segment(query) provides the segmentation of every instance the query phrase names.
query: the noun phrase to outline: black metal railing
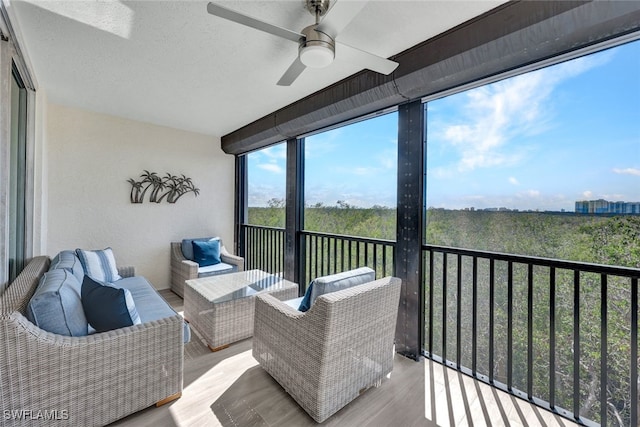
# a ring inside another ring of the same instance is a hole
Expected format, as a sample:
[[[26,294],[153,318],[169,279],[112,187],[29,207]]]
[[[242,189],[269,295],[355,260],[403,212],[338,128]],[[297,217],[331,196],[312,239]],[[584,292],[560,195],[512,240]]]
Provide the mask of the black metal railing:
[[[333,274],[360,267],[371,267],[376,273],[376,279],[394,274],[394,260],[395,242],[387,240],[329,234],[317,232],[303,231],[301,234],[304,257],[303,276],[302,284],[307,284],[316,277]]]
[[[310,281],[320,276],[337,273],[359,267],[367,266],[375,270],[377,278],[393,274],[395,242],[386,240],[337,235],[315,232],[304,231],[300,233],[302,258],[298,264],[301,274],[300,284],[302,293]],[[284,275],[284,253],[285,229],[244,224],[242,228],[242,236],[246,269],[260,269],[276,275]]]
[[[638,425],[638,286],[640,270],[627,268],[426,245],[423,245],[423,280],[425,304],[425,355],[444,364],[582,424],[620,425],[634,427]],[[381,277],[394,274],[395,241],[382,240],[304,231],[299,234],[301,259],[296,260],[302,291],[316,277],[368,265]],[[274,274],[283,274],[285,229],[245,225],[242,229],[246,269],[259,268]]]
[[[245,263],[245,269],[249,270],[254,269],[259,269],[282,277],[284,273],[284,256],[285,230],[282,228],[278,228],[250,225],[242,225],[242,234]]]
[[[423,262],[425,298],[425,355],[431,358],[582,424],[618,425],[634,427],[638,425],[638,282],[640,270],[636,269],[423,245]]]

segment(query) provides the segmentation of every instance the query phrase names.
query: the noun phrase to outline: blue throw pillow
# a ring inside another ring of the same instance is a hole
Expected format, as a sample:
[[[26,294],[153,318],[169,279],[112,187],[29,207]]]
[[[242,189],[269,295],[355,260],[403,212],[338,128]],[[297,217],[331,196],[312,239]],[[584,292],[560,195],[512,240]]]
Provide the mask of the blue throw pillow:
[[[208,241],[198,241],[194,240],[192,243],[193,246],[194,260],[200,267],[218,264],[221,262],[220,255],[220,243],[219,239],[212,239]]]
[[[85,315],[90,325],[98,332],[103,332],[142,323],[136,309],[132,296],[129,290],[116,287],[98,282],[86,275],[83,280],[81,291],[81,299]]]
[[[181,249],[184,257],[189,260],[194,261],[193,247],[192,242],[195,241],[208,241],[214,239],[219,239],[219,237],[215,237],[211,236],[213,237],[191,238],[183,239],[181,245]]]

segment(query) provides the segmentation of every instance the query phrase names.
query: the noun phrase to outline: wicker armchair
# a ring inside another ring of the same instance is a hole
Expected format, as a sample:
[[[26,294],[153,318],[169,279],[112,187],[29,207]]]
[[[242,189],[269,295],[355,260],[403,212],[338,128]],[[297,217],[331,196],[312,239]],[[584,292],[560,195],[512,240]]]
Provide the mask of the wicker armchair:
[[[269,294],[256,296],[253,356],[259,363],[294,399],[316,422],[322,422],[353,400],[365,389],[379,384],[393,369],[393,347],[401,284],[399,278],[387,277],[375,281],[319,296],[307,312],[300,312]]]
[[[171,290],[184,299],[184,286],[186,280],[193,279],[204,276],[198,273],[199,265],[195,262],[185,258],[181,248],[181,242],[171,242]],[[231,272],[244,271],[244,258],[230,254],[223,245],[221,247],[221,262],[230,266],[227,272]],[[208,274],[224,274],[224,270],[223,272],[212,273]]]

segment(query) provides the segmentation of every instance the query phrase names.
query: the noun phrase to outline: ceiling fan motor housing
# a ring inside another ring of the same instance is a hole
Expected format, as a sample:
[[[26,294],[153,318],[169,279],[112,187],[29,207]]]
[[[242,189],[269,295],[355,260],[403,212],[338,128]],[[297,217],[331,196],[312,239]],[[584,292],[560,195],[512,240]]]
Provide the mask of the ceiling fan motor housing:
[[[332,37],[322,32],[316,30],[318,24],[314,24],[303,29],[302,34],[306,37],[300,42],[299,51],[299,57],[301,62],[308,67],[315,68],[322,68],[328,66],[333,62],[335,55],[335,43]]]
[[[329,9],[330,4],[330,0],[306,0],[306,6],[312,15],[316,16],[323,16]]]

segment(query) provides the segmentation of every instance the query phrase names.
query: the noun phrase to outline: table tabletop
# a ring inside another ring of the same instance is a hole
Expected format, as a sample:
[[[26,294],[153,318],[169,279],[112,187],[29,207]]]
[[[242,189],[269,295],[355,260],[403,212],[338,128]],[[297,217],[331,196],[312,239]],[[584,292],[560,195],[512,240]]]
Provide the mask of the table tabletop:
[[[257,269],[251,270],[187,280],[185,283],[197,292],[210,302],[216,304],[253,296],[263,292],[270,292],[281,289],[286,289],[298,285],[285,279]]]

